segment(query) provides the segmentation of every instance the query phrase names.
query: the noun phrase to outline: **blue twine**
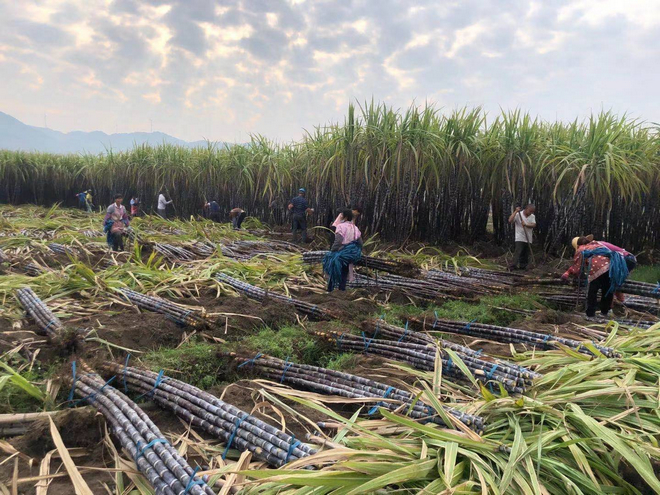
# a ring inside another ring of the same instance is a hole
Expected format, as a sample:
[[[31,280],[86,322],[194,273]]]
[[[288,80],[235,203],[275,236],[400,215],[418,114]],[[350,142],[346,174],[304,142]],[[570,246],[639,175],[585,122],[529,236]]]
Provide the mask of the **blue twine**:
[[[338,351],[339,350],[341,350],[341,343],[343,339],[344,335],[344,333],[342,333],[337,337],[335,338]]]
[[[289,357],[287,357],[285,363],[285,364],[282,375],[280,381],[280,383],[283,383],[285,376],[285,375],[288,370],[293,364],[292,362],[289,362]]]
[[[364,350],[365,353],[368,353],[368,350],[369,346],[374,339],[375,339],[375,335],[369,339],[366,338],[365,332],[362,332],[363,341],[365,345]]]
[[[368,412],[369,415],[373,415],[376,411],[377,412],[378,408],[385,405],[382,401],[379,401],[378,403],[371,408]],[[383,396],[384,399],[386,399],[394,389],[394,387],[393,386],[389,386],[385,392]]]
[[[477,319],[476,317],[469,322],[467,323],[463,329],[465,331],[469,330],[471,326],[471,324],[475,322]]]
[[[149,448],[153,447],[156,443],[168,444],[167,440],[163,438],[157,438],[147,443],[141,450],[140,447],[141,441],[138,441],[136,448],[137,455],[136,455],[135,460],[136,464],[139,459],[139,458],[143,456],[145,451]]]
[[[660,293],[660,280],[657,284],[656,288],[652,291],[652,294],[656,294]]]
[[[435,320],[432,326],[432,329],[435,329],[436,327],[436,325],[439,319],[438,320],[437,309],[434,313]]]
[[[256,360],[262,356],[263,354],[260,352],[258,352],[253,358],[238,365],[237,368],[240,368],[248,364],[251,364],[251,366],[254,366]]]
[[[241,418],[237,418],[234,423],[235,427],[232,432],[228,440],[225,450],[222,455],[222,459],[225,460],[239,428],[244,419],[248,418],[248,414],[246,414]]]
[[[483,352],[483,349],[478,349],[480,350],[475,351],[475,356],[481,356]]]
[[[126,379],[126,373],[129,360],[131,356],[131,355],[129,352],[128,354],[125,361],[125,365],[123,371],[123,380],[124,390],[126,394],[128,391],[128,389]]]
[[[47,332],[50,326],[54,324],[55,322],[55,320],[51,320],[44,328],[44,332]]]
[[[491,380],[492,376],[499,366],[499,364],[494,364],[490,371],[488,372],[486,376],[487,380]]]
[[[409,332],[409,321],[407,320],[405,325],[405,329],[404,333],[397,342],[401,342],[407,335]]]
[[[76,361],[72,361],[72,377],[73,375],[72,387],[69,394],[67,401],[70,402],[73,400],[76,382],[77,382],[76,367]]]
[[[100,389],[76,401],[72,406],[76,405],[83,401],[88,400],[91,405],[95,402],[97,396],[102,393],[106,386],[107,386],[114,380],[116,376],[113,376],[106,382],[104,384]]]
[[[190,479],[183,493],[183,495],[187,494],[194,486],[201,485],[205,484],[205,483],[204,479],[194,480],[195,474],[199,471],[200,467],[198,465],[194,470],[192,476],[191,474]]]
[[[447,371],[451,371],[451,370],[453,367],[453,361],[451,357],[449,357],[447,363]]]
[[[547,342],[550,338],[551,336],[548,334],[547,333],[543,340],[543,343],[547,343]]]
[[[165,370],[161,369],[158,374],[157,378],[153,387],[151,390],[138,396],[137,399],[143,398],[143,397],[147,396],[152,397],[155,391],[161,383],[163,383],[169,379],[168,377],[164,377],[164,371]]]
[[[290,457],[297,446],[301,444],[301,441],[295,439],[295,436],[292,436],[292,438],[293,442],[289,444],[288,450],[287,453],[285,460],[285,464],[289,462]]]

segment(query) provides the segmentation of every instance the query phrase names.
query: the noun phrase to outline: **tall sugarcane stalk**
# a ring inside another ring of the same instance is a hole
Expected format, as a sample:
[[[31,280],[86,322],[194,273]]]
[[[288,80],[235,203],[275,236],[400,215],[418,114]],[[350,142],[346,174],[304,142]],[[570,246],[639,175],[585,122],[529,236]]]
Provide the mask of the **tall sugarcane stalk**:
[[[174,412],[186,421],[227,442],[243,451],[250,451],[257,458],[278,468],[288,462],[314,454],[316,450],[305,444],[296,442],[295,438],[202,390],[192,386],[187,383],[134,367],[122,366],[115,363],[106,363],[103,370],[121,377],[127,387],[150,397],[161,406]]]
[[[417,396],[407,391],[358,376],[325,368],[283,361],[269,356],[260,355],[250,358],[230,353],[231,357],[242,366],[251,365],[246,370],[254,370],[272,380],[321,393],[349,398],[384,398],[396,400],[398,402],[378,402],[378,406],[391,410],[400,409],[402,405],[406,407],[405,413],[411,417],[424,421],[431,421],[443,426],[447,426],[435,410],[420,400],[415,400]],[[454,408],[443,406],[443,410],[468,426],[480,432],[485,427],[483,418],[462,412]]]
[[[263,302],[268,299],[291,305],[299,312],[313,319],[320,320],[330,320],[338,318],[337,314],[313,304],[280,294],[268,291],[257,287],[232,277],[223,273],[218,273],[214,276],[218,282],[229,285],[234,289],[252,299]]]
[[[18,290],[16,293],[17,298],[27,313],[36,323],[39,327],[49,338],[54,339],[58,336],[58,332],[63,328],[61,321],[55,315],[36,295],[31,288],[27,287]]]
[[[164,438],[161,432],[149,418],[134,402],[104,381],[81,361],[79,372],[74,361],[72,368],[72,376],[66,379],[71,385],[70,401],[75,395],[81,397],[80,402],[89,403],[101,412],[110,426],[112,432],[120,442],[122,446],[133,458],[138,468],[142,472],[158,494],[179,495],[186,493],[198,495],[213,495],[213,490],[207,484],[207,479],[194,479],[194,471],[170,444]]]
[[[479,323],[475,322],[458,321],[436,318],[430,323],[415,317],[410,317],[409,322],[420,326],[425,330],[452,333],[490,340],[505,343],[516,343],[529,345],[546,350],[559,348],[559,344],[589,355],[593,354],[583,342],[554,335],[535,332],[519,329]],[[615,350],[592,342],[591,344],[601,353],[608,357],[615,357],[619,355]]]
[[[196,311],[184,308],[160,297],[148,296],[126,288],[121,288],[116,290],[121,296],[131,303],[141,308],[165,315],[166,317],[183,326],[191,326],[197,328],[202,328],[208,324],[207,320]]]

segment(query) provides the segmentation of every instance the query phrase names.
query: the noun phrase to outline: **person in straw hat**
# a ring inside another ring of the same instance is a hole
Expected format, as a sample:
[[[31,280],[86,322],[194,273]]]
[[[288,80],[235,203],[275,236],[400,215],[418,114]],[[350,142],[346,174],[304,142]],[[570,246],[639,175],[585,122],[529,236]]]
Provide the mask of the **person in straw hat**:
[[[612,306],[616,291],[625,281],[628,275],[637,265],[636,257],[624,249],[604,241],[595,241],[593,235],[574,237],[571,243],[575,251],[573,263],[561,277],[566,282],[571,276],[577,278],[586,273],[588,284],[586,313],[587,317],[594,317],[598,303],[598,293],[601,292],[600,309],[602,316],[607,317]],[[623,300],[622,295],[618,293],[618,299]]]

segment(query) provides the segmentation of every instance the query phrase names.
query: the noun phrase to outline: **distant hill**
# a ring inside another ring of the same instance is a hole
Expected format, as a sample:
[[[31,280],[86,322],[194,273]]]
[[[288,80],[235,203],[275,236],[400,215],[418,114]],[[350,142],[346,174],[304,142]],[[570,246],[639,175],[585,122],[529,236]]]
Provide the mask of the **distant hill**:
[[[143,132],[108,134],[98,131],[88,132],[76,131],[64,133],[46,128],[30,126],[5,113],[0,112],[0,149],[49,152],[54,153],[88,153],[97,154],[108,150],[119,151],[131,149],[136,145],[148,144],[152,145],[171,144],[189,147],[207,147],[207,141],[187,142],[161,132],[155,132],[149,133]],[[217,145],[223,146],[224,142]]]

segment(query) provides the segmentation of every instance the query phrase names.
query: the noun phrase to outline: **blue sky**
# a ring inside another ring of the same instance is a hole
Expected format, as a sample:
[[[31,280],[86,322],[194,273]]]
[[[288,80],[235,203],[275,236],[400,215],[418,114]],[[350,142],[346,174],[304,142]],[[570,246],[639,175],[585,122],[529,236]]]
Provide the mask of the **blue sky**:
[[[189,140],[245,141],[249,132],[280,140],[298,139],[317,124],[343,120],[349,102],[375,99],[400,108],[429,101],[442,108],[482,105],[493,115],[501,109],[521,108],[545,119],[572,120],[607,107],[649,121],[660,121],[660,0],[491,1],[305,0],[186,0],[20,0],[0,0],[0,109],[32,125],[43,125],[45,114],[49,127],[59,130],[141,131],[158,130]]]

